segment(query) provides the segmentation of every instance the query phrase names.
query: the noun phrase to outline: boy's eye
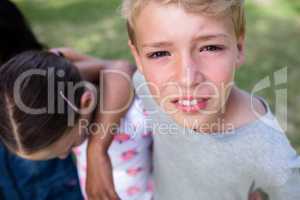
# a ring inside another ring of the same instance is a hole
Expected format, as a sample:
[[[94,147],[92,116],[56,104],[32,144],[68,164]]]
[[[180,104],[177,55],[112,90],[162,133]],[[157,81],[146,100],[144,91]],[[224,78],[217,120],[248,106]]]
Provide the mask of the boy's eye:
[[[166,56],[170,56],[170,53],[167,51],[156,51],[158,52],[154,52],[147,55],[147,57],[151,59],[155,59]]]
[[[200,49],[200,52],[207,51],[213,52],[216,51],[220,51],[224,49],[223,47],[215,45],[208,45],[210,46],[206,46]]]

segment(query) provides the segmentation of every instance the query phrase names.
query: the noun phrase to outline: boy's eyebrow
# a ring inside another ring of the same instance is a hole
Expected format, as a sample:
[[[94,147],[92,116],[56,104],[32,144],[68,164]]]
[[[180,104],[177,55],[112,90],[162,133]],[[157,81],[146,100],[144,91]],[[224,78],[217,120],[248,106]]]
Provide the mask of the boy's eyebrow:
[[[194,38],[193,41],[200,41],[198,40],[205,41],[214,39],[221,38],[228,39],[230,37],[226,34],[221,33],[219,34],[203,35],[199,35]]]
[[[148,43],[142,44],[142,47],[155,47],[153,48],[165,47],[172,46],[172,43],[170,42],[155,42],[151,43]]]
[[[227,39],[230,37],[226,34],[221,33],[219,34],[203,35],[196,36],[193,40],[194,41],[206,41],[214,39],[221,38]],[[148,47],[157,48],[164,47],[168,47],[172,46],[172,43],[170,42],[155,42],[151,43],[147,43],[143,44],[142,45],[143,48]]]

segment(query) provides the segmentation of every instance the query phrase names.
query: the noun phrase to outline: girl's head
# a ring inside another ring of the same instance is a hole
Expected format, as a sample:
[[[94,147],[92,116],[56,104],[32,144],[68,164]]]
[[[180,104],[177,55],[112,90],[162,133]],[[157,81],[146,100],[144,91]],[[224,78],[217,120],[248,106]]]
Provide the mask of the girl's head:
[[[29,50],[40,50],[44,48],[42,44],[40,44],[34,35],[24,17],[19,9],[13,3],[8,0],[0,0],[0,36],[1,40],[0,51],[0,64],[4,63],[12,57],[24,51]]]
[[[48,52],[29,51],[18,55],[10,60],[0,68],[0,111],[1,115],[0,122],[0,139],[7,147],[11,151],[26,159],[39,160],[48,159],[56,157],[62,158],[68,155],[72,147],[76,146],[82,143],[85,138],[86,133],[83,133],[80,129],[78,121],[82,119],[91,120],[92,114],[79,114],[77,109],[88,108],[94,101],[94,94],[89,90],[82,87],[75,86],[83,83],[78,69],[65,59]],[[68,118],[71,113],[74,118],[75,126],[72,127],[68,126]]]

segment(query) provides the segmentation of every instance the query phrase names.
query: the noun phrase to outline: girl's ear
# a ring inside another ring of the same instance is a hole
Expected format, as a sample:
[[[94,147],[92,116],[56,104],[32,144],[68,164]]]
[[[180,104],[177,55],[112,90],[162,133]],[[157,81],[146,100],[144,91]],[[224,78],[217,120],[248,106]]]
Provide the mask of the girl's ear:
[[[238,37],[237,46],[238,51],[237,64],[237,68],[238,68],[243,64],[245,63],[245,36],[246,35],[242,34]]]
[[[136,45],[133,44],[131,40],[128,40],[128,45],[135,60],[138,70],[142,73],[143,73],[143,68],[141,62],[140,56],[137,48]]]
[[[80,104],[81,108],[80,106],[80,109],[87,109],[91,107],[93,103],[94,105],[95,101],[95,98],[93,92],[89,90],[86,90],[81,97]]]

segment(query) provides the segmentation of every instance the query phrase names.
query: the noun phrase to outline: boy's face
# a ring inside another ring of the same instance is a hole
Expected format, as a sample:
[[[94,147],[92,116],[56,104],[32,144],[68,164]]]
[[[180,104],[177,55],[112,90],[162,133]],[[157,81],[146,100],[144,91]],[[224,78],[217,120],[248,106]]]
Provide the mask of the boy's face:
[[[136,19],[134,27],[136,39],[136,45],[129,44],[140,71],[143,73],[149,85],[150,91],[156,100],[173,118],[178,123],[183,126],[190,128],[199,128],[196,122],[203,123],[213,122],[220,114],[220,110],[227,100],[234,78],[235,70],[244,61],[243,50],[244,42],[243,37],[237,38],[235,34],[233,22],[231,16],[223,17],[210,17],[203,15],[199,15],[188,13],[182,8],[175,4],[165,5],[152,1],[140,12]]]

